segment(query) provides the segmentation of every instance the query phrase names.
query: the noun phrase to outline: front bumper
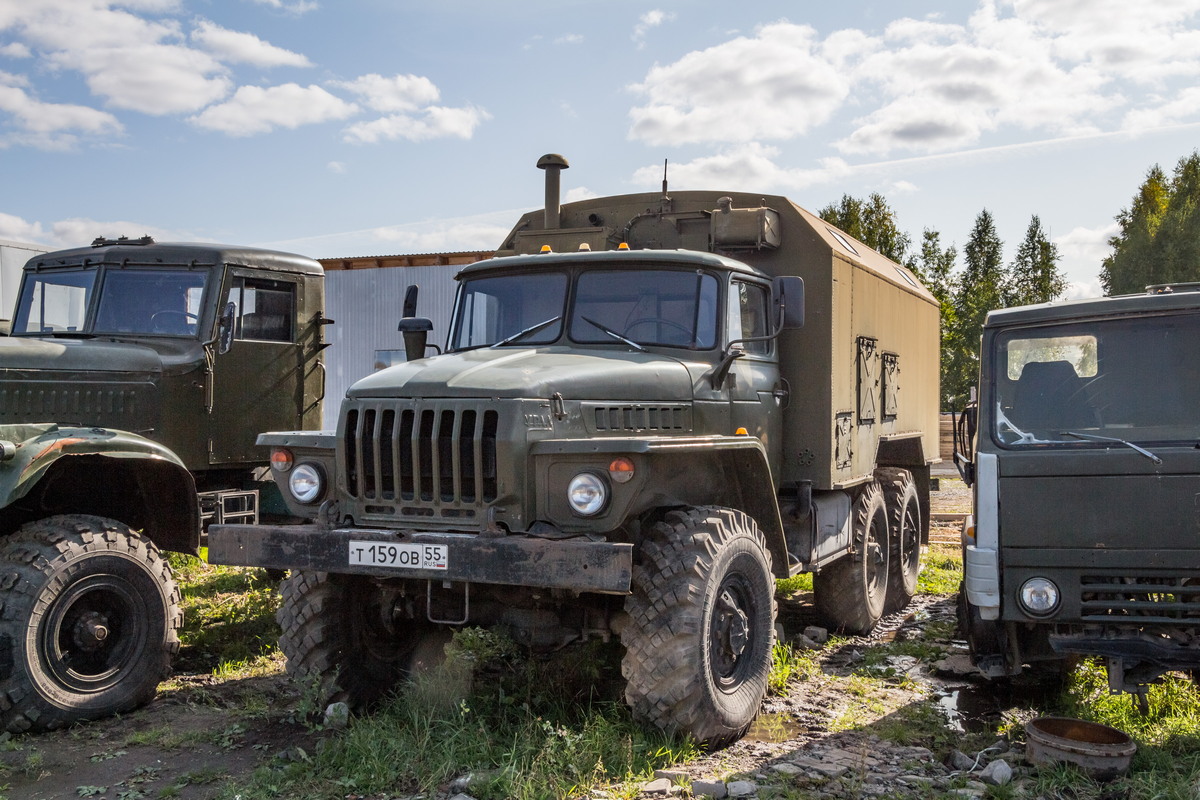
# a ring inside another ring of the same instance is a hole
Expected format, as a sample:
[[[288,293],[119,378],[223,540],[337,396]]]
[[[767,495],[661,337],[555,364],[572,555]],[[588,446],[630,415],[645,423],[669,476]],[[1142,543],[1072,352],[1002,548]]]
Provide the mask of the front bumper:
[[[632,569],[633,545],[625,543],[597,542],[582,538],[552,540],[520,535],[498,536],[353,528],[326,529],[318,525],[215,525],[210,528],[208,559],[213,564],[304,570],[398,578],[522,586],[614,594],[629,594]],[[427,569],[350,563],[351,542],[373,542],[408,545],[444,545],[447,549],[446,569]]]

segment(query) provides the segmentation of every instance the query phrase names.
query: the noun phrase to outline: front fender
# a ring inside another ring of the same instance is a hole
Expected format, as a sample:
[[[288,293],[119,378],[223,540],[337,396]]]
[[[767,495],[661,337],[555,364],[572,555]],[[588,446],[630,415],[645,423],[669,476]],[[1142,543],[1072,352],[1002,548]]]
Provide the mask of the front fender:
[[[153,540],[165,549],[194,552],[199,540],[200,521],[194,479],[177,455],[158,442],[129,432],[93,427],[64,427],[49,425],[0,425],[0,508],[7,509],[36,494],[48,513],[104,508],[106,514],[143,530]],[[101,497],[108,492],[130,492],[119,497]]]
[[[582,533],[614,530],[657,509],[715,505],[738,509],[753,517],[767,540],[777,577],[789,576],[789,559],[777,497],[765,450],[759,439],[745,436],[698,436],[560,440],[538,442],[533,446],[538,516],[567,532]],[[634,478],[623,484],[611,483],[612,498],[603,512],[589,519],[573,514],[566,500],[566,485],[580,470],[606,475],[609,463],[619,455],[630,459],[634,465]]]

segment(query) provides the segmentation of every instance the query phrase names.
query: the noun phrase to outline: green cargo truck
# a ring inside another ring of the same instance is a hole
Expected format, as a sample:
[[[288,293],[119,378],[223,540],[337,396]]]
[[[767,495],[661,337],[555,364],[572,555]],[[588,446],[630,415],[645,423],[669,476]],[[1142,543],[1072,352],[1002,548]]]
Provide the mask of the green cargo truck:
[[[566,160],[552,154],[538,162],[546,172],[546,208],[521,217],[494,258],[462,269],[447,345],[433,354],[411,296],[401,323],[411,360],[358,381],[344,399],[336,432],[265,434],[277,480],[310,526],[215,525],[209,555],[214,562],[294,570],[283,586],[281,645],[293,675],[319,677],[327,697],[364,706],[389,691],[457,625],[499,626],[532,649],[547,650],[595,637],[620,637],[628,702],[639,719],[717,746],[743,734],[765,695],[775,633],[774,579],[814,571],[817,603],[831,624],[850,632],[870,631],[886,610],[905,606],[913,594],[928,521],[929,466],[937,457],[938,306],[911,273],[780,196],[698,191],[606,197],[559,205],[559,179]]]
[[[37,255],[26,264],[9,336],[0,338],[0,728],[13,732],[50,728],[134,708],[152,698],[179,645],[180,595],[162,551],[197,553],[203,526],[213,521],[258,521],[261,487],[275,495],[278,514],[287,513],[267,472],[266,454],[254,445],[257,432],[270,427],[319,428],[323,387],[322,348],[323,271],[317,261],[288,254],[222,245],[158,243],[145,239],[96,240],[92,246]]]
[[[967,409],[958,428],[956,461],[974,492],[974,513],[963,528],[965,578],[959,608],[977,666],[989,677],[1015,675],[1027,666],[1060,668],[1081,654],[1105,657],[1111,690],[1135,692],[1144,704],[1146,685],[1171,669],[1200,669],[1200,385],[1200,285],[1150,287],[1146,294],[1023,307],[989,313],[984,329],[977,404]]]

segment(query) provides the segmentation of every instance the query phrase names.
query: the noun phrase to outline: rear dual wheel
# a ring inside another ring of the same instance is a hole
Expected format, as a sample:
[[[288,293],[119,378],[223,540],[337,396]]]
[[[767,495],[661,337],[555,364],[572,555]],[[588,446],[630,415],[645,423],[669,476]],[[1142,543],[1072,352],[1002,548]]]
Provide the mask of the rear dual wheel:
[[[869,633],[883,616],[888,588],[890,554],[888,514],[883,491],[877,481],[863,486],[855,497],[851,511],[853,551],[814,574],[814,599],[818,612],[829,625],[839,632],[857,635]]]
[[[877,477],[882,486],[889,520],[889,565],[888,582],[884,613],[891,613],[901,610],[909,604],[916,592],[920,568],[922,525],[922,513],[914,480],[908,470],[891,468],[878,470]]]

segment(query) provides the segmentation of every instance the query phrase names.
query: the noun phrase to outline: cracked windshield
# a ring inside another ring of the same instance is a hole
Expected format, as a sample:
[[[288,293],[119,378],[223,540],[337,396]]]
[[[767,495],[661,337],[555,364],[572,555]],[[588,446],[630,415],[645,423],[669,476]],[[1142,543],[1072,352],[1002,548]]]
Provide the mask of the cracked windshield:
[[[1200,421],[1193,412],[1200,404],[1200,350],[1193,345],[1200,337],[1200,318],[1195,315],[1164,316],[1154,324],[1116,320],[1084,325],[1067,325],[1014,332],[998,339],[1000,362],[1007,365],[995,385],[996,440],[1004,445],[1109,443],[1194,441],[1200,439]]]

